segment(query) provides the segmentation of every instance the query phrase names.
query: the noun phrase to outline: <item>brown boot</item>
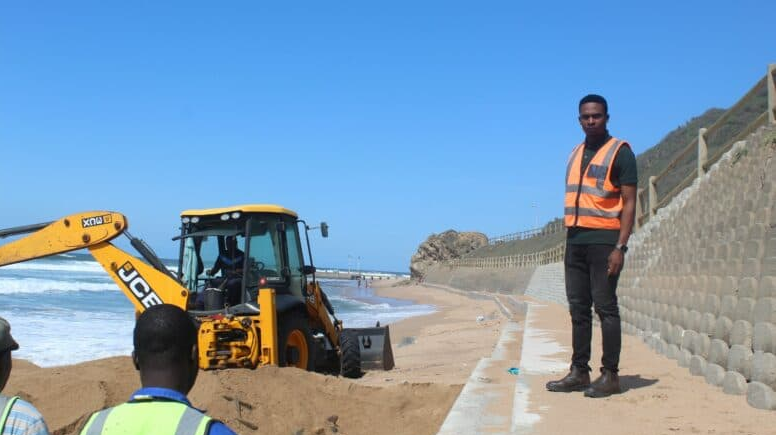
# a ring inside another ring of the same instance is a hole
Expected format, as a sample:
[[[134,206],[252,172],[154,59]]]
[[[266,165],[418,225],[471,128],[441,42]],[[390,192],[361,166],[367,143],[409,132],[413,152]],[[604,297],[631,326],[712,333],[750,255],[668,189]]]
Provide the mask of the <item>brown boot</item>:
[[[597,398],[606,397],[615,394],[620,394],[621,392],[619,381],[619,376],[616,372],[605,369],[601,369],[601,374],[584,392],[585,397]]]
[[[581,391],[590,385],[590,377],[587,369],[574,366],[572,366],[569,373],[563,378],[557,381],[551,381],[546,384],[546,390],[554,392],[564,392]]]

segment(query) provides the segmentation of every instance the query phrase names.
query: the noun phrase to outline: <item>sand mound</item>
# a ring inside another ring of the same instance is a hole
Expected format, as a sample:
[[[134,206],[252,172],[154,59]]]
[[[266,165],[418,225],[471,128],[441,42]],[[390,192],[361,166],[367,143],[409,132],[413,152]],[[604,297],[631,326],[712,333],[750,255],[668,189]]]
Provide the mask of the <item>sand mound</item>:
[[[189,397],[193,404],[225,422],[237,432],[244,434],[369,434],[373,435],[432,434],[437,431],[462,386],[424,383],[406,383],[380,387],[361,385],[356,381],[288,368],[264,367],[254,370],[242,369],[201,372]],[[94,411],[124,402],[139,385],[138,376],[129,357],[116,357],[61,367],[41,368],[23,360],[15,360],[11,380],[4,391],[5,395],[18,395],[35,404],[45,417],[52,433],[59,435],[77,433],[84,421]]]
[[[4,395],[17,395],[34,404],[44,416],[52,434],[65,434],[76,433],[84,422],[94,411],[126,401],[129,396],[139,385],[139,379],[129,357],[115,357],[68,366],[48,368],[41,368],[24,360],[15,360],[9,383],[3,391]]]
[[[500,333],[502,321],[495,303],[489,299],[471,299],[457,294],[415,286],[391,287],[391,297],[415,300],[420,297],[426,303],[435,305],[440,311],[430,315],[406,319],[391,326],[391,330],[396,366],[391,372],[371,371],[357,381],[289,368],[265,367],[254,370],[240,369],[200,372],[197,382],[189,397],[194,405],[226,423],[239,434],[322,435],[335,433],[350,435],[431,435],[437,432],[461,389],[480,358],[490,356]],[[30,401],[42,412],[53,435],[76,434],[87,418],[95,411],[124,402],[139,386],[139,378],[129,357],[114,357],[63,367],[42,368],[23,360],[15,360],[11,380],[2,393],[9,395],[17,394]]]

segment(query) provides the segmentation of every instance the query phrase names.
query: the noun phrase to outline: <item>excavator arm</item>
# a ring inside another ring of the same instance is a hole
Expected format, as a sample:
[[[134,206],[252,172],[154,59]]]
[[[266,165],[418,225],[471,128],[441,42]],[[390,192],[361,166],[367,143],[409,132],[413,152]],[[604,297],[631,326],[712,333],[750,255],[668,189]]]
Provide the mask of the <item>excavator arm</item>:
[[[142,312],[152,305],[167,303],[186,309],[189,292],[166,270],[161,262],[140,240],[132,238],[127,231],[128,225],[126,217],[119,213],[104,211],[94,211],[70,215],[56,221],[0,230],[0,238],[27,234],[21,238],[0,246],[0,267],[7,265],[50,256],[82,249],[87,249],[116,283],[138,312]],[[110,241],[122,234],[128,235],[132,244],[151,265],[114,246]]]
[[[163,303],[175,305],[189,312],[198,322],[199,365],[203,369],[215,369],[231,367],[255,367],[259,365],[292,365],[302,368],[311,368],[313,342],[307,338],[311,324],[322,329],[339,355],[342,375],[358,376],[362,368],[392,369],[394,363],[387,327],[344,329],[341,322],[334,318],[333,311],[317,281],[307,286],[306,315],[295,323],[294,318],[278,312],[274,288],[260,288],[257,293],[258,305],[242,304],[219,312],[196,312],[188,310],[189,292],[144,243],[129,234],[127,219],[120,213],[104,211],[93,211],[70,215],[56,221],[0,230],[0,238],[20,237],[0,246],[0,267],[7,265],[83,249],[87,249],[133,304],[137,312],[142,312],[150,306]],[[145,262],[115,246],[111,241],[120,235],[126,235]]]

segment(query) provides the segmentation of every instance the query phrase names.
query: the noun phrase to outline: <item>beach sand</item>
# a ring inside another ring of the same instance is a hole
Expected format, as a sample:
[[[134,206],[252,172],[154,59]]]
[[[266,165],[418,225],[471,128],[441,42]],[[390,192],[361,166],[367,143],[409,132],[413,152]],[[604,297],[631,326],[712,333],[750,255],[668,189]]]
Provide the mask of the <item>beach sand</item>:
[[[540,420],[533,425],[533,433],[542,434],[569,433],[599,435],[642,434],[646,435],[661,434],[775,434],[775,411],[758,410],[748,405],[745,396],[723,394],[721,388],[707,384],[702,376],[692,376],[688,368],[680,367],[676,361],[656,353],[638,337],[623,334],[620,367],[621,394],[602,399],[587,399],[580,393],[549,393],[544,386],[548,381],[558,379],[566,374],[567,368],[552,374],[526,376],[528,386],[531,390],[531,401],[528,412],[539,416]],[[541,331],[567,350],[557,357],[566,363],[571,355],[571,323],[566,307],[525,299],[534,304],[531,328]],[[599,362],[602,354],[600,326],[595,323],[593,331],[591,366],[593,370],[591,380],[598,376]]]
[[[506,318],[494,300],[418,285],[397,285],[397,281],[374,281],[375,292],[382,296],[408,299],[437,306],[437,313],[409,319],[390,325],[396,368],[390,371],[370,371],[357,381],[289,368],[265,367],[254,370],[242,369],[201,372],[189,397],[194,405],[225,422],[238,433],[291,435],[326,434],[413,435],[436,434],[479,358],[490,356]],[[581,393],[555,394],[544,391],[544,383],[563,374],[520,375],[531,390],[527,412],[532,415],[533,426],[525,433],[636,434],[760,434],[775,433],[774,412],[749,408],[744,397],[726,395],[650,349],[635,337],[623,336],[622,374],[627,391],[620,395],[598,400],[586,399]],[[44,414],[52,434],[75,434],[91,412],[125,401],[140,384],[129,357],[113,357],[70,366],[43,368],[17,359],[4,395],[18,394],[35,405]],[[564,306],[536,304],[532,311],[540,317],[530,327],[543,330],[562,346],[569,346],[569,320]],[[595,333],[593,363],[599,357],[600,341]],[[566,361],[567,352],[555,356]]]
[[[390,326],[396,364],[395,370],[368,372],[361,379],[353,380],[288,368],[265,367],[254,370],[244,369],[201,372],[189,397],[193,405],[220,419],[240,434],[386,434],[435,434],[479,358],[489,355],[499,334],[502,319],[494,302],[489,300],[471,301],[465,297],[422,287],[391,287],[391,282],[383,281],[378,291],[381,295],[409,299],[439,306],[436,313],[399,322]],[[69,366],[42,368],[23,360],[15,360],[11,378],[2,394],[17,395],[31,402],[40,410],[53,434],[75,434],[93,411],[124,402],[139,385],[138,376],[129,357],[112,357]]]

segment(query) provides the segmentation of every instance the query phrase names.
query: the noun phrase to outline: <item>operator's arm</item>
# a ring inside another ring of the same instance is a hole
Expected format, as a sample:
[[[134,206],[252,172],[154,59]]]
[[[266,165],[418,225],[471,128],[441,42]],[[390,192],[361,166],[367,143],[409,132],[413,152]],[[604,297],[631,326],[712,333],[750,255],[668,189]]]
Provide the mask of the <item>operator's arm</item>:
[[[207,273],[209,276],[213,276],[217,274],[222,268],[222,263],[220,257],[218,257],[214,265]]]
[[[235,258],[239,258],[241,259],[239,263],[235,264],[235,271],[238,273],[242,274],[243,270],[243,266],[245,259],[245,255],[243,251],[237,250],[237,252],[235,256]]]

